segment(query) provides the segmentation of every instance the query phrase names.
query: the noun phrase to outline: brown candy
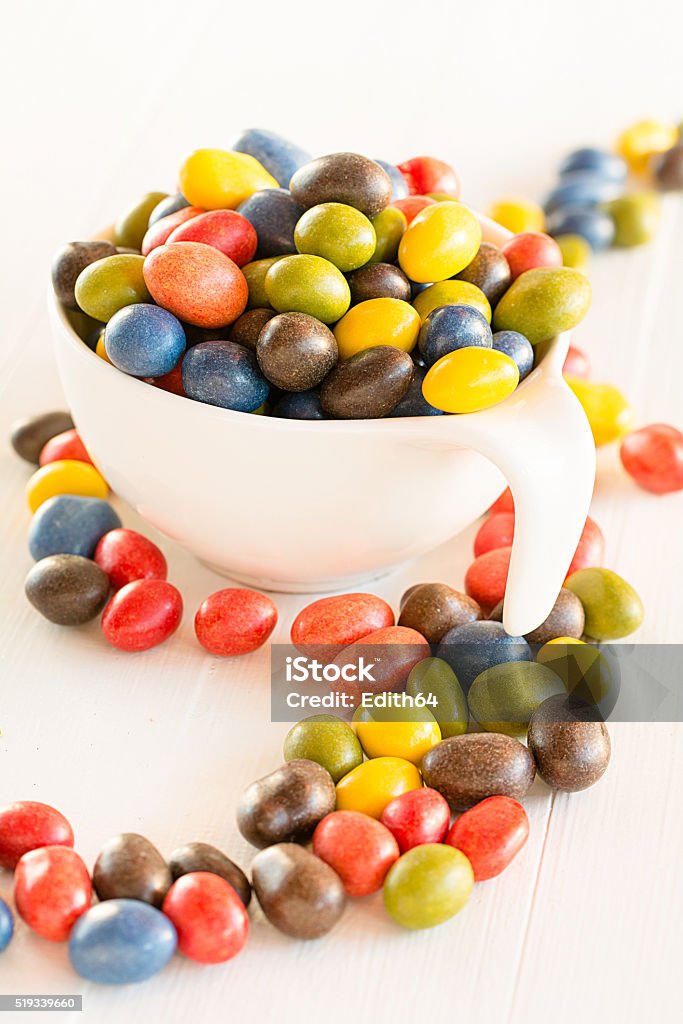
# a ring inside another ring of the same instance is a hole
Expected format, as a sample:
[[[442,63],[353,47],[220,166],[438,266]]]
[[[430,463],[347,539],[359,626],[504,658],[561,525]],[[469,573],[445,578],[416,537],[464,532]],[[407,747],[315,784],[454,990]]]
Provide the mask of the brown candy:
[[[230,340],[254,351],[255,351],[259,336],[263,328],[276,314],[273,309],[262,308],[258,307],[245,312],[235,321],[230,331]]]
[[[468,596],[444,584],[437,583],[417,586],[403,603],[398,625],[418,630],[431,644],[439,643],[448,630],[482,618],[482,612],[478,603]]]
[[[283,842],[303,842],[310,838],[318,822],[336,807],[336,792],[334,782],[328,771],[315,762],[303,759],[295,759],[284,764],[274,771],[251,784],[243,793],[237,808],[237,822],[239,830],[247,841],[260,848]]]
[[[101,901],[118,898],[136,899],[160,907],[166,894],[172,883],[171,871],[156,847],[143,836],[135,833],[123,833],[109,841],[100,852],[93,870],[93,885],[98,897]]]
[[[367,265],[348,274],[347,279],[351,292],[351,305],[376,298],[385,297],[395,298],[407,302],[411,302],[411,288],[409,280],[399,268],[387,263],[376,263]]]
[[[562,588],[549,615],[545,621],[534,630],[525,636],[526,641],[532,644],[544,644],[550,640],[562,637],[580,639],[584,632],[585,616],[582,603],[574,593],[566,588]],[[488,616],[490,620],[502,622],[503,602],[500,601]]]
[[[654,172],[658,187],[665,191],[676,191],[683,190],[683,144],[678,144],[654,159]]]
[[[251,886],[247,877],[241,868],[216,847],[203,842],[191,842],[173,851],[168,860],[168,865],[174,881],[185,874],[196,872],[207,872],[218,875],[230,884],[246,908],[251,901]]]
[[[328,376],[323,384],[320,397],[323,410],[331,417],[350,419],[379,418],[388,414],[400,401],[409,388],[414,372],[414,364],[409,354],[391,346],[379,346],[359,352],[335,368]]]
[[[482,242],[477,254],[468,266],[456,275],[456,279],[463,280],[475,285],[483,291],[492,306],[495,306],[511,283],[511,275],[510,268],[505,257],[499,248],[489,243]]]
[[[47,619],[55,624],[67,626],[81,625],[95,618],[103,609],[109,596],[110,584],[108,576],[91,559],[69,554],[59,554],[46,557],[35,563],[25,579],[25,593],[32,605]]]
[[[258,853],[252,863],[252,876],[255,893],[266,917],[275,927],[286,934],[298,939],[315,939],[327,934],[342,916],[346,903],[346,896],[343,884],[336,872],[324,862],[302,847],[292,843],[281,843]]]
[[[453,810],[466,810],[490,796],[503,795],[520,800],[526,795],[535,777],[535,765],[529,750],[516,739],[499,733],[472,733],[449,738],[436,745],[423,757],[421,769],[425,785],[435,789],[444,796]]]
[[[52,265],[52,282],[54,291],[57,298],[67,308],[75,310],[79,309],[74,292],[76,281],[83,269],[100,259],[117,254],[118,250],[110,241],[92,241],[72,242],[61,248],[55,256]]]
[[[571,792],[583,790],[595,784],[602,777],[608,766],[611,753],[611,744],[608,731],[604,722],[596,720],[596,709],[565,695],[556,695],[549,698],[538,707],[530,720],[528,732],[528,746],[535,760],[539,775],[551,788]]]
[[[256,348],[256,356],[262,372],[271,383],[284,390],[298,392],[313,389],[323,380],[336,364],[338,357],[338,349],[335,337],[328,327],[314,317],[300,312],[286,312],[274,317],[267,322],[261,331]]]
[[[373,218],[387,206],[391,198],[392,187],[390,179],[382,167],[374,161],[359,154],[345,152],[327,155],[309,162],[297,170],[290,181],[290,192],[294,199],[306,209],[327,202],[335,202],[348,205],[360,210],[369,218]]]
[[[10,442],[16,454],[26,461],[38,466],[40,454],[45,444],[53,437],[67,430],[73,429],[74,423],[69,413],[64,411],[53,411],[17,421],[11,426]]]

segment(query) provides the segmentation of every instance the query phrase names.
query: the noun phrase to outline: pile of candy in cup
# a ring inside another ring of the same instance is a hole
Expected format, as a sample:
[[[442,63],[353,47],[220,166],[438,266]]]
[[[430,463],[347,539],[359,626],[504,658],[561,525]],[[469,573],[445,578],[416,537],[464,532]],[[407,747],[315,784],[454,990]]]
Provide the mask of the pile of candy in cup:
[[[354,709],[351,720],[326,713],[305,718],[287,732],[281,766],[246,788],[238,804],[237,828],[256,849],[250,877],[221,851],[205,842],[192,841],[164,857],[144,835],[125,833],[106,842],[91,872],[75,850],[73,828],[57,809],[31,800],[0,808],[0,867],[14,872],[14,905],[23,922],[46,940],[68,943],[71,965],[82,978],[107,984],[139,982],[159,972],[176,951],[200,963],[223,963],[241,952],[249,936],[252,890],[267,921],[294,939],[318,939],[333,928],[350,900],[382,890],[387,913],[405,929],[431,928],[463,909],[475,884],[498,876],[523,849],[530,827],[522,802],[536,775],[556,791],[579,792],[600,780],[611,757],[601,644],[630,635],[642,623],[643,606],[634,588],[603,563],[604,535],[590,516],[551,614],[527,637],[509,637],[500,622],[516,516],[512,497],[506,490],[479,527],[462,592],[444,583],[418,583],[404,594],[398,614],[377,595],[359,593],[327,597],[305,606],[291,625],[291,642],[299,650],[341,664],[372,643],[394,652],[369,706],[362,705],[357,684],[336,682]],[[350,152],[313,157],[270,131],[249,130],[228,150],[197,150],[181,165],[178,194],[149,193],[119,218],[110,239],[69,243],[53,263],[54,292],[96,358],[156,389],[237,412],[309,420],[474,413],[505,400],[534,368],[547,340],[578,325],[590,303],[587,263],[597,249],[644,244],[657,229],[660,190],[683,189],[683,146],[676,127],[646,120],[624,131],[613,151],[585,148],[569,153],[543,206],[514,196],[494,202],[489,215],[515,234],[500,248],[482,240],[480,221],[460,199],[458,175],[440,159],[419,156],[396,166]],[[146,651],[170,639],[184,616],[181,593],[167,579],[167,561],[155,542],[124,526],[108,499],[109,489],[67,413],[51,412],[17,423],[11,436],[14,449],[36,468],[28,482],[30,569],[24,586],[29,602],[52,624],[79,626],[99,616],[103,640],[124,652]],[[619,441],[622,466],[639,486],[659,494],[683,489],[683,434],[665,423],[634,429],[635,413],[616,387],[590,382],[587,356],[572,346],[565,365],[566,378],[584,407],[597,445]],[[265,644],[278,621],[273,599],[250,589],[228,588],[208,596],[195,613],[197,643],[216,658],[246,655]],[[413,698],[410,710],[387,712],[380,697],[401,691]],[[0,951],[12,940],[13,914],[0,899]]]

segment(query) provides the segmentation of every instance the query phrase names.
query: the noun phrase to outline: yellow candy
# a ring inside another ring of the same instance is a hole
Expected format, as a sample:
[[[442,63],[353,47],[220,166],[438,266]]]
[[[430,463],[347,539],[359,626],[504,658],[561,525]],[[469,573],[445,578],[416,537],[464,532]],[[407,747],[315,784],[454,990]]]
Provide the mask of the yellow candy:
[[[257,160],[246,154],[216,149],[200,149],[191,154],[182,165],[179,176],[180,190],[190,204],[207,210],[222,209],[234,209],[256,191],[280,187],[278,183]]]
[[[560,637],[549,641],[540,648],[536,658],[537,662],[551,669],[561,680],[568,692],[573,696],[589,703],[596,704],[605,699],[614,685],[612,669],[610,664],[597,647],[574,638]]]
[[[423,382],[423,395],[431,405],[448,413],[467,413],[479,411],[497,404],[514,391],[519,381],[519,370],[514,361],[503,352],[482,347],[466,347],[446,354],[430,368]]]
[[[402,237],[399,246],[399,261],[401,268],[411,280],[420,283],[427,283],[443,281],[454,276],[466,267],[477,253],[481,240],[481,228],[474,214],[460,202],[444,201],[425,208],[415,217]]]
[[[490,324],[492,317],[492,312],[490,304],[484,292],[475,285],[465,281],[447,280],[433,285],[420,292],[414,300],[413,305],[418,312],[423,322],[432,311],[440,306],[452,304],[463,304],[472,306],[483,314]]]
[[[412,350],[416,344],[421,324],[420,317],[416,310],[407,302],[393,298],[383,297],[364,301],[353,307],[339,320],[333,331],[338,345],[340,358],[346,359],[363,350],[377,346],[386,345],[395,347],[407,352]]]
[[[650,119],[646,119],[633,124],[623,132],[617,141],[616,148],[635,173],[644,173],[648,168],[649,162],[654,155],[664,152],[675,146],[678,140],[677,127],[671,124]]]
[[[26,495],[30,511],[34,512],[45,501],[57,495],[66,494],[105,499],[107,498],[109,491],[107,483],[96,469],[90,464],[73,460],[58,460],[42,467],[33,474],[27,483]]]
[[[354,715],[354,721],[357,735],[366,754],[370,759],[387,756],[401,758],[419,766],[423,756],[441,740],[441,732],[438,724],[431,713],[425,708],[391,708],[384,712],[382,708],[364,708],[360,707]]]
[[[545,227],[545,217],[542,208],[537,204],[524,198],[511,196],[502,198],[493,203],[487,214],[498,223],[514,233],[529,232],[542,232]]]
[[[98,356],[105,361],[111,364],[111,361],[108,356],[106,352],[104,341],[104,332],[102,332],[98,338],[96,345],[95,351]]]
[[[619,389],[609,384],[595,383],[567,375],[565,379],[580,402],[586,415],[597,447],[619,440],[631,431],[635,424],[635,412]]]
[[[585,271],[590,262],[592,250],[586,239],[579,235],[573,234],[558,235],[555,238],[562,254],[563,266],[578,270]]]
[[[338,810],[354,810],[376,818],[380,817],[387,804],[396,797],[411,790],[421,788],[422,782],[420,773],[414,764],[401,758],[382,756],[362,763],[342,777],[336,786]]]

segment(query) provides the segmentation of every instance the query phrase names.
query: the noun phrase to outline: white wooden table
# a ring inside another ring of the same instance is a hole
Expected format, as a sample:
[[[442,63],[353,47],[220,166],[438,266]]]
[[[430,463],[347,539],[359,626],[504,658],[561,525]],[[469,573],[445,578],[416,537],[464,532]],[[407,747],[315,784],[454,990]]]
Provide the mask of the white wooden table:
[[[571,10],[532,0],[521,22],[518,7],[494,0],[478,9],[438,2],[423,10],[398,0],[390,6],[258,5],[258,29],[249,25],[249,9],[225,4],[34,2],[6,14],[1,61],[6,151],[0,192],[3,336],[0,348],[0,433],[17,416],[61,405],[43,299],[50,254],[63,240],[87,236],[143,190],[173,187],[175,169],[185,152],[198,145],[226,145],[233,131],[249,124],[273,125],[318,153],[348,147],[393,160],[433,151],[461,168],[467,199],[480,206],[502,192],[537,194],[551,183],[554,163],[564,148],[594,140],[608,142],[621,125],[647,113],[676,117],[679,24],[667,0],[617,5],[574,4]],[[539,782],[527,802],[533,828],[527,849],[501,878],[479,885],[462,915],[430,933],[404,934],[385,917],[379,897],[353,903],[336,931],[319,943],[295,943],[276,933],[256,912],[248,949],[233,963],[206,969],[177,957],[161,975],[142,986],[112,990],[81,983],[68,968],[65,946],[48,944],[22,928],[0,962],[0,992],[84,993],[85,1020],[108,1022],[311,1020],[537,1022],[678,1020],[683,910],[681,882],[683,731],[679,725],[613,725],[613,762],[601,785],[580,795],[555,797]],[[169,542],[159,540],[186,601],[186,620],[173,642],[147,654],[127,656],[104,645],[97,624],[66,631],[40,620],[23,598],[28,517],[22,493],[29,471],[4,445],[0,449],[2,492],[0,615],[0,800],[37,799],[58,805],[75,825],[78,849],[91,864],[105,839],[124,830],[144,832],[165,852],[195,838],[215,842],[245,866],[252,855],[234,827],[235,800],[245,784],[278,764],[285,726],[269,723],[269,651],[227,662],[204,655],[192,639],[192,612],[223,581]],[[575,340],[590,353],[595,375],[623,386],[643,422],[682,422],[680,306],[683,205],[671,197],[657,241],[647,249],[597,258],[591,273],[596,299]],[[602,452],[593,513],[607,537],[607,563],[638,587],[648,612],[637,641],[681,642],[682,495],[658,499],[634,488],[609,450]],[[461,585],[476,527],[374,589],[396,605],[403,588],[421,578]],[[280,640],[306,598],[278,595]],[[0,894],[9,896],[12,878],[0,872]],[[129,509],[119,507],[127,526],[141,526]]]

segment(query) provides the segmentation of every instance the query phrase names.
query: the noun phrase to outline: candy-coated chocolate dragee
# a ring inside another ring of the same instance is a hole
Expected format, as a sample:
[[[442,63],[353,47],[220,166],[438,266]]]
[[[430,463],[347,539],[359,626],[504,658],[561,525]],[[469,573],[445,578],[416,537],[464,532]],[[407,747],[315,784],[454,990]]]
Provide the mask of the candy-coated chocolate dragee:
[[[512,281],[516,279],[525,271],[539,267],[559,267],[563,265],[562,254],[560,249],[555,240],[548,235],[540,232],[525,232],[515,236],[503,245],[502,250],[510,269]]]
[[[496,307],[493,322],[494,331],[513,330],[522,334],[534,345],[573,328],[580,322],[587,311],[591,297],[591,285],[581,272],[565,267],[542,267],[527,271],[514,281]]]
[[[0,898],[0,952],[3,952],[9,944],[12,938],[14,930],[14,923],[12,914],[6,902]]]
[[[337,366],[324,381],[321,390],[321,404],[325,413],[333,418],[362,419],[380,418],[391,413],[407,393],[414,376],[414,364],[409,354],[394,347],[382,345],[358,352]]]
[[[115,246],[109,241],[99,241],[72,242],[62,247],[54,257],[52,265],[52,284],[57,299],[68,308],[75,310],[79,308],[74,291],[76,282],[81,272],[89,265],[103,258],[116,255],[117,251]]]
[[[454,169],[447,163],[437,158],[426,156],[410,158],[397,166],[406,180],[411,195],[425,195],[429,193],[444,193],[451,198],[460,196],[460,182]]]
[[[601,446],[620,439],[632,430],[635,420],[635,412],[619,389],[610,384],[595,383],[566,375],[565,379],[583,407],[591,429],[596,446]]]
[[[310,760],[298,759],[287,762],[276,770],[250,784],[241,795],[237,809],[237,824],[242,835],[251,844],[260,848],[282,842],[305,842],[310,838],[318,822],[335,809],[335,785],[329,773],[319,764]]]
[[[302,216],[295,227],[294,239],[298,252],[320,256],[328,260],[344,273],[355,270],[367,263],[374,253],[376,244],[376,235],[371,222],[363,213],[351,206],[330,202],[309,208]]]
[[[105,351],[111,363],[124,372],[137,377],[159,377],[171,372],[181,359],[186,347],[186,337],[181,323],[172,313],[155,305],[141,303],[128,306],[115,313],[105,328],[104,339]]]
[[[168,858],[168,865],[174,880],[192,872],[209,872],[222,878],[232,886],[246,908],[249,905],[252,893],[251,886],[247,877],[238,865],[225,855],[222,851],[211,845],[203,842],[190,842],[174,850]]]
[[[589,242],[579,233],[566,232],[555,234],[555,239],[561,251],[563,265],[578,270],[585,271],[590,262],[592,248]]]
[[[579,599],[569,590],[563,587],[560,591],[551,611],[545,620],[535,629],[524,636],[529,644],[545,644],[551,640],[558,638],[580,638],[584,633],[585,617],[583,607]],[[490,614],[490,619],[498,622],[502,621],[503,602],[499,602]]]
[[[580,171],[589,171],[602,178],[615,181],[624,184],[629,171],[626,162],[618,155],[610,151],[592,147],[584,147],[568,154],[561,163],[559,171],[561,177]]]
[[[115,594],[105,609],[102,618],[102,632],[109,643],[123,651],[134,652],[145,651],[162,643],[176,631],[182,618],[183,604],[179,591],[166,581],[154,579],[140,579],[126,585]]]
[[[206,211],[199,207],[190,207],[186,206],[159,220],[149,227],[142,241],[141,251],[143,256],[147,256],[152,251],[165,243],[175,230],[199,215],[203,215]]]
[[[471,306],[483,314],[487,321],[491,322],[492,315],[491,306],[486,296],[478,286],[467,281],[453,280],[447,280],[427,287],[415,297],[413,304],[423,322],[430,313],[441,306],[452,305],[466,305]]]
[[[265,280],[270,268],[284,258],[283,256],[274,256],[254,261],[241,268],[248,287],[248,303],[246,307],[250,310],[256,308],[272,308],[265,286]]]
[[[423,396],[422,387],[427,368],[423,366],[415,365],[413,379],[403,397],[395,407],[388,414],[389,418],[403,417],[443,415],[443,411],[431,406]]]
[[[34,849],[24,854],[16,865],[14,877],[14,900],[17,911],[29,927],[44,938],[54,942],[66,941],[77,918],[89,908],[92,900],[92,886],[88,871],[82,859],[74,850],[62,845],[54,845]]]
[[[35,465],[39,465],[40,454],[48,441],[57,435],[74,428],[73,420],[68,412],[56,411],[42,414],[17,421],[11,425],[10,442],[15,453],[24,460]]]
[[[47,846],[60,846],[73,847],[74,837],[71,825],[62,813],[50,805],[34,801],[17,801],[0,807],[0,867],[12,872],[22,856],[32,850]]]
[[[510,488],[508,486],[496,500],[489,509],[489,513],[492,514],[499,512],[514,512],[514,502]]]
[[[504,795],[520,800],[526,795],[535,778],[535,766],[532,756],[524,745],[514,738],[498,733],[470,733],[444,740],[425,755],[421,767],[423,777],[426,785],[436,789],[444,796],[453,810],[466,810],[489,796]]]
[[[620,247],[629,247],[644,244],[650,241],[658,229],[660,218],[660,200],[655,192],[646,191],[622,196],[608,204],[607,211],[614,223],[614,235],[613,244]]]
[[[244,948],[249,932],[249,919],[243,903],[231,885],[218,875],[207,872],[190,872],[178,879],[170,888],[163,902],[162,911],[175,927],[178,939],[178,950],[193,961],[206,964],[223,963],[233,958]]]
[[[275,310],[268,308],[249,309],[238,318],[230,329],[229,340],[255,351],[260,334],[266,323],[276,315]]]
[[[56,461],[65,459],[93,463],[78,433],[74,428],[58,434],[50,439],[41,450],[38,461],[40,466]]]
[[[500,249],[490,243],[482,242],[474,258],[457,276],[458,280],[468,282],[478,287],[484,294],[491,305],[495,306],[510,284],[511,278],[510,268],[506,259]],[[487,319],[490,319],[490,310]]]
[[[392,187],[391,200],[394,200],[407,197],[409,193],[407,180],[396,165],[387,162],[376,158],[375,162],[379,164],[385,171],[390,179]]]
[[[145,382],[169,393],[183,397],[187,397],[182,383],[182,364],[180,361],[173,370],[168,373],[156,378],[152,377],[142,378]]]
[[[25,581],[25,593],[32,605],[48,620],[60,625],[81,625],[99,615],[107,601],[110,589],[109,581],[105,573],[89,559],[77,555],[59,554],[40,559],[30,570]]]
[[[665,191],[678,191],[683,190],[683,144],[679,144],[654,158],[652,165],[658,189]]]
[[[388,206],[371,220],[376,238],[376,244],[374,252],[369,261],[371,263],[382,262],[393,263],[397,257],[400,240],[407,228],[408,222],[405,215],[400,210],[393,206]]]
[[[95,351],[96,355],[108,364],[113,365],[106,351],[104,334],[104,330],[103,330],[96,343]]]
[[[347,896],[358,897],[369,895],[381,889],[387,872],[399,856],[399,847],[392,833],[376,819],[355,811],[341,810],[327,815],[317,826],[313,836],[313,853],[332,868],[342,880]]]
[[[610,738],[606,725],[595,717],[595,709],[565,696],[551,697],[538,708],[531,719],[528,732],[528,744],[536,762],[538,774],[550,788],[570,792],[581,791],[595,784],[605,772],[609,763],[611,752]]]
[[[468,693],[468,702],[472,717],[486,731],[524,738],[530,718],[538,706],[549,697],[558,693],[566,693],[565,689],[555,672],[543,665],[535,662],[518,661],[505,663],[488,668],[475,679]]]
[[[369,218],[373,218],[386,207],[391,197],[392,185],[388,175],[376,162],[359,154],[343,152],[327,155],[311,161],[298,169],[291,179],[289,187],[294,199],[307,209],[322,203],[332,202],[346,204],[359,210]]]
[[[347,275],[347,279],[350,287],[352,304],[357,305],[368,300],[380,298],[390,298],[410,302],[412,297],[410,282],[399,268],[387,263],[378,262],[369,264]]]
[[[604,537],[599,526],[591,517],[587,517],[578,545],[567,572],[567,577],[579,569],[598,566],[602,565],[604,554]]]
[[[451,352],[439,359],[428,371],[423,384],[423,395],[430,404],[449,413],[467,413],[479,411],[499,403],[514,391],[519,381],[519,371],[514,361],[503,353],[489,348],[471,347]]]
[[[415,765],[408,761],[397,757],[378,757],[363,763],[352,770],[339,781],[336,788],[337,810],[354,810],[379,819],[388,803],[396,797],[408,791],[421,788],[422,784],[420,773]]]
[[[422,323],[419,334],[419,345],[420,353],[428,367],[432,365],[448,353],[459,349],[477,346],[491,349],[492,337],[490,325],[482,313],[468,305],[447,305],[433,310]]]
[[[410,303],[398,299],[381,297],[367,300],[351,308],[335,326],[334,331],[341,359],[347,359],[361,351],[383,345],[391,346],[409,353],[415,346],[420,328],[420,316]]]
[[[620,576],[608,569],[597,567],[580,569],[573,573],[565,584],[581,601],[585,614],[585,633],[596,640],[610,640],[619,639],[632,633],[641,625],[644,613],[642,603],[636,591]]]
[[[353,718],[357,735],[368,758],[391,756],[402,758],[418,765],[425,753],[441,740],[441,732],[435,718],[427,707],[381,708],[383,707],[358,707]]]
[[[423,636],[416,631],[407,627],[395,626],[378,630],[362,638],[343,650],[335,659],[334,664],[339,671],[336,677],[329,683],[331,691],[345,694],[355,706],[363,699],[363,695],[369,693],[379,694],[402,688],[412,668],[430,653],[429,645]],[[360,660],[374,661],[373,681],[363,681],[360,670]]]
[[[295,619],[291,627],[291,642],[310,657],[330,661],[345,647],[376,630],[394,625],[394,613],[386,601],[374,595],[363,593],[352,593],[322,598],[304,607]]]
[[[286,257],[276,262],[268,269],[265,279],[265,287],[268,303],[279,312],[299,312],[306,313],[325,323],[333,323],[343,316],[350,304],[350,292],[348,284],[341,271],[328,260],[316,255],[302,254]]]
[[[101,499],[78,496],[72,493],[57,494],[42,503],[32,518],[28,536],[28,548],[35,561],[54,554],[68,554],[91,558],[100,539],[109,531],[121,526],[121,522],[116,512],[109,503]]]
[[[683,433],[670,425],[656,423],[642,428],[628,435],[621,444],[620,457],[625,469],[638,485],[649,491],[662,494],[683,489]]]
[[[612,245],[615,237],[615,227],[614,220],[606,210],[601,208],[559,207],[548,216],[547,225],[548,232],[557,238],[569,236],[580,238],[588,247],[589,251],[600,251]],[[563,265],[582,270],[586,264],[585,257],[582,265],[577,266],[576,261],[568,262],[563,259]]]
[[[27,502],[31,511],[35,512],[43,502],[58,495],[74,495],[104,499],[108,496],[109,491],[107,483],[93,465],[75,460],[58,460],[40,468],[30,478],[26,487]]]
[[[145,837],[136,833],[124,833],[110,839],[100,851],[93,869],[93,886],[100,902],[111,899],[126,898],[136,899],[160,907],[165,895],[172,883],[171,873],[159,850]]]
[[[419,283],[439,282],[454,276],[466,267],[477,253],[481,240],[481,229],[478,221],[469,209],[461,203],[441,202],[425,209],[414,219],[401,239],[399,246],[399,264],[410,279]]]
[[[464,624],[447,631],[437,649],[437,657],[446,661],[454,671],[462,688],[466,693],[476,677],[487,668],[508,661],[531,659],[531,649],[524,638],[508,635],[501,623],[481,620]]]
[[[406,691],[409,696],[428,698],[430,711],[438,723],[442,738],[463,734],[467,731],[469,716],[467,699],[453,670],[447,662],[439,658],[431,658],[427,657],[419,662],[411,671],[406,684]]]
[[[217,328],[233,323],[246,307],[248,296],[247,282],[240,270],[232,260],[213,247],[197,242],[177,242],[154,250],[144,261],[144,279],[155,301],[180,319],[200,327]]]
[[[483,522],[475,537],[474,544],[474,554],[476,558],[494,549],[511,546],[513,540],[515,517],[513,512],[501,512],[492,514]]]
[[[253,412],[267,400],[270,388],[268,382],[259,369],[255,353],[231,341],[202,342],[192,347],[185,356],[182,367],[183,386],[187,396],[197,401],[241,412]]]
[[[306,391],[304,392],[293,392],[282,395],[273,406],[272,415],[282,418],[313,420],[321,420],[326,418],[322,408],[318,391]]]
[[[69,956],[71,964],[76,973],[87,980],[102,984],[121,985],[144,981],[160,971],[172,957],[177,945],[177,933],[169,918],[156,908],[138,900],[118,899],[95,905],[76,922],[69,940]]]
[[[152,226],[157,221],[190,205],[181,193],[175,193],[160,201],[158,205],[154,207],[149,217],[148,223],[148,227]]]
[[[577,208],[591,208],[608,201],[619,195],[623,188],[622,183],[617,183],[588,172],[577,172],[563,175],[560,182],[545,199],[544,208],[547,216],[560,208],[566,209]]]
[[[521,197],[514,196],[502,198],[493,203],[487,212],[490,217],[501,225],[514,233],[519,233],[527,231],[544,231],[545,219],[543,209],[536,203]]]
[[[394,836],[402,854],[417,846],[429,843],[441,843],[447,833],[450,821],[450,809],[447,802],[440,793],[427,787],[423,787],[398,796],[385,807],[380,820]]]
[[[422,195],[416,195],[393,201],[390,206],[403,214],[407,224],[410,225],[418,215],[426,208],[436,205],[436,200],[431,197]]]
[[[432,644],[439,643],[447,631],[458,626],[481,618],[481,610],[477,603],[468,596],[444,584],[426,584],[416,585],[406,597],[402,605],[398,624],[418,631]]]
[[[425,844],[416,847],[403,854],[390,870],[385,881],[384,892],[384,904],[391,917],[402,926],[409,929],[421,929],[433,927],[451,918],[461,910],[469,898],[474,882],[473,870],[468,859],[461,851],[442,844]]]
[[[191,154],[182,165],[179,175],[179,183],[181,191],[191,204],[207,210],[222,209],[234,209],[255,192],[264,189],[277,188],[279,183],[257,160],[247,154],[215,149],[200,149]]]
[[[534,350],[528,339],[518,332],[514,331],[499,331],[492,336],[492,348],[507,355],[516,363],[518,369],[520,382],[532,371],[534,363]]]
[[[149,223],[149,219],[152,213],[161,201],[169,198],[167,194],[162,192],[150,192],[145,195],[119,217],[114,227],[114,241],[117,246],[139,250]]]
[[[144,260],[143,256],[132,254],[116,254],[96,261],[87,266],[78,276],[75,286],[75,298],[78,305],[83,311],[97,320],[106,322],[120,309],[130,304],[150,301],[150,294],[143,274]]]
[[[106,573],[113,589],[118,590],[127,584],[139,579],[167,579],[167,563],[162,551],[148,538],[130,529],[113,528],[103,535],[96,546],[93,557],[98,566]]]
[[[497,876],[506,868],[525,845],[529,832],[529,822],[526,812],[519,802],[507,796],[493,796],[477,804],[458,818],[450,830],[445,842],[465,854],[472,866],[475,882],[483,881]]]
[[[286,189],[269,189],[255,193],[239,206],[237,211],[253,225],[258,237],[257,259],[297,253],[297,248],[294,239],[294,230],[305,210],[298,204]]]
[[[239,267],[253,260],[256,253],[258,240],[255,229],[247,219],[237,212],[230,210],[214,210],[199,215],[176,227],[167,239],[168,244],[183,241],[200,242],[214,247],[227,256]]]
[[[357,736],[348,723],[336,716],[323,714],[311,716],[299,722],[291,728],[285,739],[283,752],[286,761],[303,759],[315,761],[327,770],[335,783],[346,774],[363,762],[363,752]]]
[[[280,931],[295,938],[307,940],[319,938],[328,933],[340,919],[346,906],[346,894],[341,879],[331,867],[303,847],[290,843],[280,843],[258,853],[252,863],[253,886],[260,906],[269,922]]]
[[[650,119],[646,119],[629,126],[619,137],[616,144],[617,152],[624,158],[634,172],[641,173],[646,171],[653,156],[671,149],[678,141],[678,135],[676,127],[672,124]]]
[[[234,144],[234,151],[247,154],[255,159],[286,189],[294,173],[302,166],[311,160],[311,154],[274,132],[262,129],[248,129],[241,134]]]
[[[256,347],[256,354],[259,366],[266,378],[275,386],[291,392],[301,392],[310,390],[320,384],[337,362],[338,356],[338,345],[335,336],[325,324],[308,314],[297,312],[281,313],[269,320],[260,333]]]
[[[245,588],[228,588],[210,595],[202,604],[195,615],[194,628],[199,643],[210,653],[221,656],[232,656],[250,653],[263,645],[271,634],[277,622],[277,609],[272,600],[265,595]]]

